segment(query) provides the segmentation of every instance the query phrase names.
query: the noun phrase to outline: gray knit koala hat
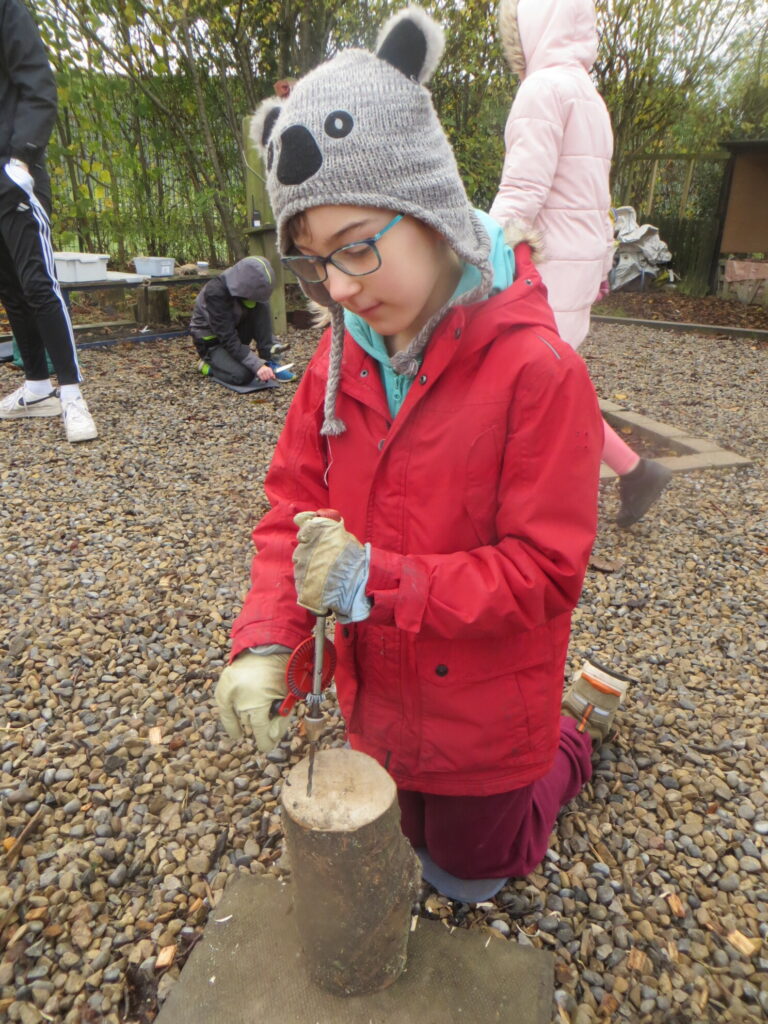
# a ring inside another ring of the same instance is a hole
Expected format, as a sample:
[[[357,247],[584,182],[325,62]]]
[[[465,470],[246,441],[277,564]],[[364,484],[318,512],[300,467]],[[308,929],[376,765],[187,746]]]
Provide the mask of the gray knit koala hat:
[[[451,147],[424,86],[440,60],[444,46],[443,30],[420,7],[409,7],[393,16],[380,31],[375,54],[358,48],[344,51],[301,78],[284,102],[271,98],[260,105],[252,122],[252,137],[265,156],[269,197],[276,218],[280,253],[289,254],[288,222],[297,214],[319,205],[348,205],[372,207],[414,216],[440,233],[461,259],[481,270],[481,284],[460,297],[463,304],[478,301],[490,292],[493,274],[489,259],[490,239],[470,206]],[[346,426],[335,415],[344,333],[343,307],[333,302],[324,285],[300,284],[310,298],[331,308],[332,341],[322,434],[342,434]],[[451,302],[436,313],[411,342],[407,350],[393,356],[390,363],[396,372],[415,377],[431,333],[450,307]]]

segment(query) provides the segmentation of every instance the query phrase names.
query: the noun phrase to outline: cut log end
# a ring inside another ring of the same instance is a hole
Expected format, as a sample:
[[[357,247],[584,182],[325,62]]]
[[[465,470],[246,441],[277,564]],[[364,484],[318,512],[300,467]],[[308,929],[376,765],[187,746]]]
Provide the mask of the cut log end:
[[[332,748],[316,753],[311,796],[307,796],[308,759],[301,761],[290,772],[282,793],[282,801],[286,811],[296,823],[307,829],[334,832],[351,832],[367,825],[381,817],[396,799],[396,787],[390,776],[372,759],[365,754],[348,749]]]

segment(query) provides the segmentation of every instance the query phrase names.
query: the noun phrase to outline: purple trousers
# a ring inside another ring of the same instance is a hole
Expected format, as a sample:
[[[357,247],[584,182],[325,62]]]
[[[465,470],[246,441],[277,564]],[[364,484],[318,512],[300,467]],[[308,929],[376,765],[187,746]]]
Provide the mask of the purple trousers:
[[[556,819],[561,808],[571,800],[591,777],[592,742],[588,733],[578,733],[575,719],[562,715],[560,723],[560,744],[551,769],[545,776],[520,789],[485,797],[459,796],[444,796],[398,789],[402,831],[414,847],[425,847],[437,865],[457,877],[466,879],[527,876],[543,860]]]

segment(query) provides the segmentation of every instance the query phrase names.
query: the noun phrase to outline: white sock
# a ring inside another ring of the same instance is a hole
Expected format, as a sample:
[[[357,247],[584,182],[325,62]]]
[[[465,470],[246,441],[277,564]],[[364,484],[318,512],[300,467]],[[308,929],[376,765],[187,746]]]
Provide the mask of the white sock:
[[[62,403],[67,403],[81,398],[82,397],[79,384],[73,384],[71,385],[61,385],[59,389]]]
[[[31,396],[38,398],[47,397],[54,388],[50,379],[38,381],[33,381],[26,379],[24,386],[27,393]]]

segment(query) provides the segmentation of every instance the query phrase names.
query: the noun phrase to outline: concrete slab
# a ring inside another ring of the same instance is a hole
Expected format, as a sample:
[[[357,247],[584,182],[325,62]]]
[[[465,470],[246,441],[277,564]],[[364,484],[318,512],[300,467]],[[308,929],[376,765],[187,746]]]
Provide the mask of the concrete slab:
[[[656,460],[676,473],[683,473],[701,469],[724,469],[736,467],[745,467],[751,464],[749,459],[724,449],[713,440],[691,436],[683,428],[677,428],[624,408],[611,401],[600,399],[600,407],[606,420],[616,428],[627,426],[641,436],[679,452],[679,456],[660,457]],[[605,465],[601,464],[600,479],[611,479],[617,475]]]
[[[625,411],[617,413],[607,413],[606,418],[613,424],[617,423],[623,426],[630,426],[640,434],[649,438],[663,443],[675,438],[682,436],[686,433],[683,429],[673,427],[641,414]]]
[[[698,453],[718,451],[723,451],[720,445],[712,439],[683,435],[670,439],[670,447],[677,447],[685,453]]]
[[[592,315],[591,319],[595,322],[635,328],[643,327],[666,331],[676,331],[693,334],[723,336],[740,339],[768,340],[768,331],[762,329],[740,328],[702,324],[639,319],[601,315]]]
[[[232,1024],[473,1024],[477,1021],[522,1024],[550,1024],[553,1010],[553,959],[551,954],[479,932],[447,928],[439,922],[420,919],[409,938],[407,967],[397,982],[388,989],[371,995],[342,998],[324,992],[311,982],[304,969],[290,885],[253,876],[240,876],[230,885],[210,917],[204,932],[156,1019],[156,1024],[208,1024],[220,1020]]]
[[[722,469],[745,468],[751,465],[750,459],[722,449],[714,451],[687,454],[675,457],[660,457],[656,461],[668,467],[674,472],[689,472],[700,469]]]

